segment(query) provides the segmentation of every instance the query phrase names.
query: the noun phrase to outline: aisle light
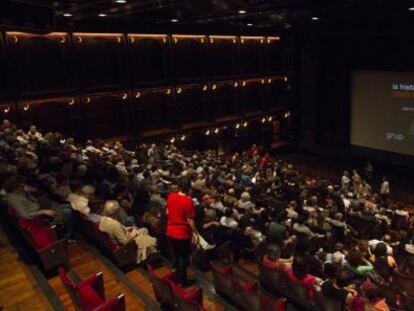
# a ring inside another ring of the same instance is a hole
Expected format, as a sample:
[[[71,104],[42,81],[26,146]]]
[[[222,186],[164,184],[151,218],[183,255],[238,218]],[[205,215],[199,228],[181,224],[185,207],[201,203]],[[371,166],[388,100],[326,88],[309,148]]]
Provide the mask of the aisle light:
[[[70,98],[69,101],[69,105],[72,106],[75,104],[75,99],[74,98]]]
[[[169,87],[166,91],[166,95],[170,95],[171,94],[171,90]]]
[[[205,131],[205,135],[208,136],[212,133],[211,132],[209,129]]]
[[[237,123],[235,127],[237,129],[241,128],[240,127],[240,123]]]
[[[170,139],[170,143],[173,144],[175,141],[175,137],[171,137]]]
[[[28,111],[30,107],[30,105],[28,104],[24,104],[23,106],[23,110],[26,111]]]
[[[233,85],[234,85],[235,88],[239,87],[238,86],[238,82],[236,80]]]
[[[181,141],[184,141],[186,139],[186,135],[183,134],[180,138]]]
[[[202,90],[205,91],[207,91],[208,87],[205,83],[205,86],[204,84]]]
[[[137,93],[136,91],[135,98],[140,98],[141,97],[141,93],[138,91]]]
[[[5,114],[6,112],[6,115],[9,111],[10,113],[10,106],[7,105],[4,109],[5,110],[3,110]]]
[[[215,128],[214,133],[217,134],[219,133],[219,128]]]
[[[273,119],[273,117],[271,116],[268,117],[268,122],[271,122]]]
[[[265,79],[261,79],[261,84],[265,84]]]
[[[286,75],[284,78],[284,82],[287,82],[288,81],[288,77]]]
[[[272,83],[272,79],[270,78],[268,78],[267,83],[270,84]]]
[[[126,100],[128,97],[127,93],[123,93],[122,98],[124,100]]]
[[[178,87],[180,88],[177,88],[177,94],[180,94],[182,92],[182,88]]]
[[[266,118],[264,116],[261,120],[261,123],[265,123],[266,122]]]
[[[243,124],[243,127],[247,128],[246,127],[248,126],[248,122],[246,120]]]
[[[213,89],[211,90],[215,90],[217,88],[216,84],[213,84],[211,88]]]
[[[246,85],[246,81],[244,79],[242,82],[242,86],[245,87]]]

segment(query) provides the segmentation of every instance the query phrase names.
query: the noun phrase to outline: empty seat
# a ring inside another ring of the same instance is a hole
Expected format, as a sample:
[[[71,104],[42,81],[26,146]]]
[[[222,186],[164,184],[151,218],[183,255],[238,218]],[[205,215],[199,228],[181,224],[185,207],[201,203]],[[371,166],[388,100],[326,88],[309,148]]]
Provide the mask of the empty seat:
[[[68,276],[63,268],[59,268],[59,276],[63,284],[67,290],[77,310],[88,311],[94,311],[98,310],[103,311],[121,311],[125,310],[125,305],[124,296],[123,293],[108,301],[105,301],[105,297],[103,279],[103,274],[100,272],[87,278],[78,284],[77,284],[71,279]]]
[[[234,293],[233,289],[232,278],[232,267],[229,265],[225,265],[218,262],[210,262],[211,265],[214,283],[215,290],[217,294],[224,296],[228,296],[232,297]]]

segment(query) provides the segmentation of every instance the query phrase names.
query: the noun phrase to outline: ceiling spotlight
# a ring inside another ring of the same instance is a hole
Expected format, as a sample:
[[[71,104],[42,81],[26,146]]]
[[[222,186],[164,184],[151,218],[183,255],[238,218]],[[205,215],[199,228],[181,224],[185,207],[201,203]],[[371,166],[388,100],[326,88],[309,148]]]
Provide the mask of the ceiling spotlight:
[[[238,13],[241,14],[245,14],[248,13],[244,10],[239,10]]]
[[[247,23],[247,24],[248,27],[252,27],[254,25],[251,23]]]
[[[208,136],[212,133],[211,132],[210,130],[206,130],[205,135]]]
[[[124,4],[128,2],[125,0],[116,0],[115,2],[120,4]]]
[[[180,138],[181,141],[184,141],[186,139],[186,135],[182,135]]]
[[[318,21],[319,19],[319,17],[315,16],[310,18],[314,21]]]
[[[64,13],[63,16],[66,17],[71,17],[74,16],[70,13]]]
[[[411,7],[407,9],[410,11],[414,11],[414,7]]]
[[[171,19],[170,21],[173,23],[176,23],[180,20],[176,19]]]
[[[246,120],[243,124],[243,127],[247,127],[248,123]]]
[[[101,13],[97,15],[100,17],[107,17],[107,14]]]
[[[214,133],[217,134],[219,133],[219,128],[215,128]]]

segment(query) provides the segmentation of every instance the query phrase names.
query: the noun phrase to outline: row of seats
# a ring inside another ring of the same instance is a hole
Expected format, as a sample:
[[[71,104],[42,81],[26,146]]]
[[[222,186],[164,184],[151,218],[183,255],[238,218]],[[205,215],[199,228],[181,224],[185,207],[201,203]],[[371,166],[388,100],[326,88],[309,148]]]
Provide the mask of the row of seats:
[[[287,297],[289,301],[294,301],[305,308],[309,309],[324,311],[341,311],[342,307],[340,302],[331,299],[323,295],[321,291],[315,290],[312,302],[308,298],[307,287],[303,285],[288,281],[284,272],[278,269],[272,269],[267,267],[258,260],[259,274],[259,282],[261,287],[271,292],[281,296]],[[390,284],[385,284],[379,285],[379,289],[382,295],[386,300],[388,305],[394,310],[414,310],[414,299],[410,298],[414,296],[414,276],[406,275],[399,272],[394,272],[393,277],[393,282]]]
[[[229,264],[225,264],[218,262],[212,262],[211,265],[213,276],[215,290],[217,294],[229,301],[241,310],[252,311],[280,311],[285,310],[287,301],[285,297],[278,297],[273,295],[259,287],[258,284],[257,279],[248,274],[244,271],[236,267]]]
[[[59,270],[59,277],[70,296],[73,303],[77,310],[86,311],[125,311],[125,299],[124,294],[120,294],[113,298],[106,301],[105,296],[103,276],[102,271],[96,274],[91,276],[77,284],[67,274],[64,268],[62,266]]]
[[[10,222],[12,223],[26,241],[29,247],[33,250],[45,271],[48,271],[54,268],[61,266],[69,267],[69,264],[67,250],[67,243],[66,239],[59,239],[56,230],[56,226],[47,224],[47,222],[41,216],[33,219],[24,219],[19,217],[14,207],[9,205],[7,209]]]
[[[151,281],[156,298],[162,308],[175,311],[201,311],[206,310],[203,308],[202,289],[197,287],[183,288],[177,283],[176,279],[177,277],[175,272],[171,271],[161,277],[157,276],[153,267],[149,264],[147,264],[147,268],[151,276]]]
[[[130,243],[124,246],[117,244],[110,238],[108,234],[99,230],[99,225],[87,219],[87,217],[83,214],[78,213],[78,222],[78,227],[83,236],[93,243],[98,246],[103,253],[111,258],[119,268],[123,268],[127,267],[136,263],[137,248],[135,243]]]

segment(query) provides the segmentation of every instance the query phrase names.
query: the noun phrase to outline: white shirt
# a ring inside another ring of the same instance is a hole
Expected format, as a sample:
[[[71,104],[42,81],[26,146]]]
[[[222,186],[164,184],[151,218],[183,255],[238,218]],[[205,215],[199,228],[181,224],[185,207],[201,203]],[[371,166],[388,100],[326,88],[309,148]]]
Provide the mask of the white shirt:
[[[235,220],[231,217],[222,216],[220,220],[220,224],[223,226],[235,229],[237,228],[238,224]]]
[[[70,193],[68,196],[67,200],[69,201],[73,210],[78,211],[83,214],[87,215],[90,213],[90,209],[88,206],[88,199],[82,196],[78,195],[74,193]]]
[[[390,192],[389,183],[388,181],[384,181],[381,185],[380,194],[389,194]]]

